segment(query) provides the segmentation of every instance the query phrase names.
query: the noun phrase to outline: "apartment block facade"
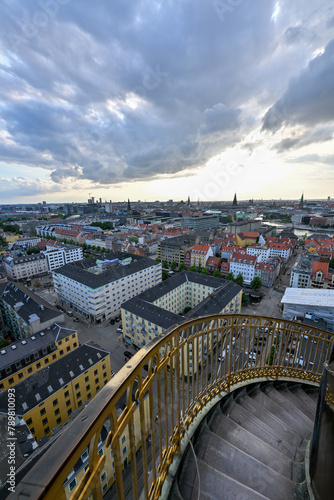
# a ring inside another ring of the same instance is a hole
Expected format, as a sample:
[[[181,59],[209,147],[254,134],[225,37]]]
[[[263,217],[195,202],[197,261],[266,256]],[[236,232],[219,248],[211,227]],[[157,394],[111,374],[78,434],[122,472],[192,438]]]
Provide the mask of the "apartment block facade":
[[[73,245],[65,245],[55,248],[48,245],[46,251],[41,252],[45,255],[49,272],[50,272],[69,263],[81,260],[83,259],[83,251],[82,247],[77,246]]]
[[[79,262],[68,264],[53,272],[53,278],[55,290],[63,303],[80,313],[95,323],[103,322],[112,319],[120,313],[122,304],[139,293],[159,283],[162,278],[162,265],[148,258],[136,256],[130,257],[126,255],[109,253],[110,261],[101,261],[93,259],[85,259]]]
[[[22,416],[36,440],[40,439],[44,436],[49,436],[54,427],[62,425],[68,421],[74,411],[82,409],[83,405],[91,401],[97,393],[111,378],[110,358],[108,352],[89,345],[84,344],[26,379],[15,386],[16,406],[17,415]],[[0,411],[3,412],[7,406],[7,391],[0,393]]]
[[[6,273],[9,278],[18,281],[24,280],[28,278],[32,278],[44,275],[48,273],[48,268],[46,258],[42,252],[38,254],[26,255],[21,257],[13,256],[4,257],[3,262],[4,268]]]
[[[25,339],[11,344],[1,349],[0,364],[0,390],[4,391],[27,378],[77,348],[79,344],[76,330],[69,329],[60,327],[56,322],[52,326]]]

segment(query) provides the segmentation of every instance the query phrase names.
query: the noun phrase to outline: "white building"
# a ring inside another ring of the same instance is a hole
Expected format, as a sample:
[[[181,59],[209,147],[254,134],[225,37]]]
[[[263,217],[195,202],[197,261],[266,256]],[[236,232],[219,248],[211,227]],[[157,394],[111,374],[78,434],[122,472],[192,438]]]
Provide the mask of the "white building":
[[[42,275],[47,274],[48,272],[47,262],[44,254],[42,253],[18,257],[9,256],[3,259],[3,263],[6,273],[8,277],[17,281]]]
[[[115,254],[109,253],[110,260],[102,261],[91,259],[85,259],[79,262],[68,264],[53,272],[54,287],[61,301],[72,308],[76,310],[95,323],[109,320],[120,314],[121,304],[143,291],[159,283],[162,277],[162,265],[148,258],[136,256],[132,257],[119,253]]]
[[[37,246],[37,245],[41,240],[41,238],[37,237],[31,237],[27,238],[21,238],[17,240],[12,244],[24,248],[32,248]]]
[[[45,255],[49,272],[50,272],[69,263],[81,260],[83,259],[83,251],[82,247],[71,245],[64,245],[61,247],[54,247],[47,244],[46,251],[41,252]]]
[[[265,247],[258,245],[254,246],[248,246],[246,249],[247,254],[250,255],[256,256],[261,255],[261,260],[264,261],[268,259],[270,255],[270,251],[268,247]]]
[[[312,271],[312,260],[308,254],[301,254],[298,258],[295,264],[292,269],[291,273],[290,282],[290,287],[297,288],[309,288],[310,284],[311,277]]]
[[[255,275],[255,266],[257,262],[261,262],[261,255],[256,256],[252,256],[243,251],[243,252],[234,253],[229,262],[229,269],[233,274],[235,279],[240,273],[243,277],[245,284],[250,284],[253,279]]]

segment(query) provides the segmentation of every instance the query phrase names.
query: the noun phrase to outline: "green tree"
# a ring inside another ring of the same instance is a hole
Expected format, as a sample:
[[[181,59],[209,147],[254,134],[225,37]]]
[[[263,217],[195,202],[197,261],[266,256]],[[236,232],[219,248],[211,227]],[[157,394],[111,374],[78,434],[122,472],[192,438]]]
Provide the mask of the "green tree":
[[[162,267],[165,269],[167,269],[169,267],[168,264],[167,260],[164,260],[162,263]]]
[[[139,240],[138,237],[134,236],[131,236],[129,239],[130,242],[133,242],[138,243]]]
[[[169,278],[169,274],[167,270],[163,269],[162,272],[162,280],[165,280]]]
[[[193,265],[195,266],[191,266],[189,269],[189,271],[193,272],[197,272],[198,270],[197,266]]]
[[[232,223],[233,220],[231,215],[229,215],[231,214],[227,215],[227,223]]]
[[[222,276],[221,272],[217,269],[213,272],[213,276],[217,278],[222,278]]]
[[[234,281],[234,277],[233,272],[229,272],[224,278],[227,280],[232,281]]]
[[[184,271],[186,270],[186,266],[184,262],[181,262],[179,266],[179,271]]]
[[[243,285],[244,281],[243,275],[240,272],[235,279],[234,281],[236,281],[234,282],[241,286]]]
[[[5,346],[9,345],[9,341],[6,340],[2,338],[0,338],[0,348],[7,347]]]
[[[247,295],[243,292],[242,295],[242,304],[243,306],[247,306],[249,303],[249,296]]]
[[[208,269],[204,268],[203,268],[201,272],[201,274],[205,275],[209,275],[209,273]]]
[[[34,248],[28,248],[27,251],[27,255],[35,254],[40,253],[40,250],[38,248],[32,247]]]
[[[329,263],[329,267],[330,269],[334,269],[334,258],[333,258],[331,259],[330,259]]]
[[[190,306],[186,306],[183,311],[183,314],[185,314],[191,310],[192,308]]]
[[[175,270],[177,267],[177,263],[174,261],[173,261],[170,266],[170,269],[174,271],[175,271]]]
[[[158,257],[154,260],[159,263],[160,261],[159,257]]]
[[[260,289],[262,285],[262,281],[261,281],[260,277],[256,276],[258,277],[254,277],[250,284],[252,289],[256,290]]]

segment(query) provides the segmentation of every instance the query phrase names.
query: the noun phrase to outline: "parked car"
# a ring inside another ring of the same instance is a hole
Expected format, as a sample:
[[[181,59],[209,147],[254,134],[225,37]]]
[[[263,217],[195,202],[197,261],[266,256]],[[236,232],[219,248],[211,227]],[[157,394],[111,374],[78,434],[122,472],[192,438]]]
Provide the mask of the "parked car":
[[[132,353],[128,351],[124,351],[124,356],[128,358],[130,358],[134,355]]]
[[[123,333],[123,329],[119,327],[119,328],[116,329],[116,333]]]

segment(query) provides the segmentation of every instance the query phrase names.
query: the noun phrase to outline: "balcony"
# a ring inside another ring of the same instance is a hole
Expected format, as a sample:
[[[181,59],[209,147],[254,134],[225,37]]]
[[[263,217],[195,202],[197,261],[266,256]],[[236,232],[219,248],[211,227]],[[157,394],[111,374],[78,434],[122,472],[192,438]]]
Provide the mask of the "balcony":
[[[235,486],[237,471],[228,471],[226,464],[232,460],[225,459],[222,472],[204,460],[209,445],[213,449],[219,439],[211,436],[210,432],[226,432],[232,424],[227,420],[232,410],[240,415],[254,412],[255,406],[260,414],[284,407],[292,411],[297,411],[283,392],[297,390],[301,399],[303,389],[311,391],[313,414],[298,417],[309,426],[303,430],[297,425],[284,437],[296,443],[296,453],[301,453],[298,438],[292,437],[292,431],[302,433],[304,453],[310,442],[317,395],[324,371],[324,365],[329,358],[332,345],[332,334],[293,322],[272,318],[230,314],[203,317],[188,321],[167,330],[136,353],[87,406],[17,486],[15,498],[46,499],[84,499],[89,498],[100,499],[106,489],[101,480],[112,456],[115,481],[111,474],[108,479],[108,498],[156,499],[161,498],[194,498],[200,490],[196,483],[200,473],[202,489],[207,485],[214,493],[218,481]],[[234,451],[241,471],[247,468],[247,480],[251,481],[254,464],[259,467],[259,457],[251,457],[242,450],[235,452],[235,443],[229,443],[229,449]],[[63,485],[88,447],[89,451],[88,469],[77,476],[76,487],[70,492]],[[262,439],[266,435],[270,440],[270,424],[279,442],[282,437],[274,426],[283,430],[287,424],[277,423],[278,415],[273,415],[268,423],[262,422],[259,436],[251,438],[263,447]],[[239,485],[243,493],[233,498],[263,498],[260,485],[252,484]],[[106,421],[110,429],[103,446],[103,454],[98,454],[98,446]],[[272,404],[266,399],[271,388],[275,389],[275,400]],[[334,401],[333,393],[328,389],[325,401],[332,405]],[[288,464],[283,463],[281,476],[289,475]],[[283,414],[293,428],[296,415],[290,416]],[[281,480],[286,492],[293,481]],[[190,442],[192,442],[198,459],[193,458]],[[181,473],[184,492],[178,490]],[[232,409],[242,401],[244,410]],[[284,453],[280,450],[274,456],[285,457]],[[226,424],[217,423],[218,414]],[[124,436],[127,446],[125,455],[123,446]],[[305,484],[300,494],[307,494]],[[317,433],[313,433],[313,442],[317,440]],[[290,476],[299,481],[299,474]],[[270,467],[270,463],[263,463],[263,467]],[[262,469],[257,469],[260,478]],[[296,463],[293,454],[291,462]],[[225,498],[231,498],[227,492]],[[200,348],[206,346],[205,352]]]

